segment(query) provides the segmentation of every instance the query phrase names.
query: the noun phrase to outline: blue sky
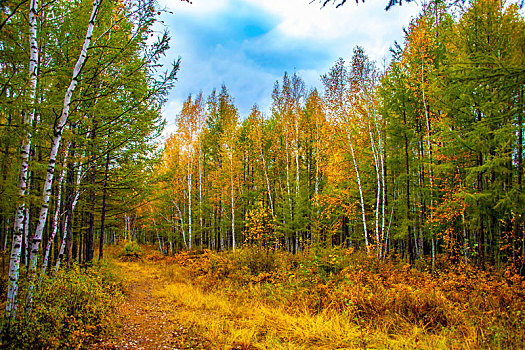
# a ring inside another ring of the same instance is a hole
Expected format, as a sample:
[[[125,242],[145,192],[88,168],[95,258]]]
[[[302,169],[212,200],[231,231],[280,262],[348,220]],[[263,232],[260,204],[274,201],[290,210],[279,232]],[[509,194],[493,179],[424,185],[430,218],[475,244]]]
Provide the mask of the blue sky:
[[[385,12],[386,0],[368,0],[358,5],[351,0],[340,9],[330,6],[321,9],[319,3],[308,0],[192,0],[192,4],[179,0],[159,0],[160,4],[173,13],[166,13],[161,17],[172,36],[168,58],[172,60],[180,56],[182,63],[177,82],[162,113],[170,125],[173,122],[187,96],[202,91],[206,98],[214,88],[218,89],[225,83],[242,117],[246,117],[254,103],[258,104],[267,115],[271,102],[271,94],[275,81],[281,79],[285,71],[290,73],[297,72],[303,79],[308,87],[321,87],[319,76],[327,72],[339,57],[349,60],[356,45],[364,47],[366,53],[381,67],[385,59],[389,59],[389,49],[395,40],[402,41],[403,30],[418,13],[420,8],[416,3],[405,4]]]

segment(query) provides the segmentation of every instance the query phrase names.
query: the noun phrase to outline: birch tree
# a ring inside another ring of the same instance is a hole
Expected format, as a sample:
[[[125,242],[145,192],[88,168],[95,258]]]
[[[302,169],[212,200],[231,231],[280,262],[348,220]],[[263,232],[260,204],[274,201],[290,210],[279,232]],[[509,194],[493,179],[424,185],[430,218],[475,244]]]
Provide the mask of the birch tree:
[[[364,240],[367,251],[370,250],[367,225],[365,201],[360,172],[356,153],[354,149],[356,130],[357,124],[352,117],[352,107],[349,100],[350,94],[348,87],[348,72],[343,59],[340,59],[331,69],[329,73],[323,76],[323,83],[325,87],[325,100],[327,117],[337,130],[341,128],[344,133],[343,137],[347,140],[354,169],[359,193],[359,201],[361,208],[361,212]]]
[[[90,45],[96,19],[100,4],[100,0],[94,0],[92,10],[82,48],[79,56],[76,62],[71,80],[64,97],[62,113],[55,130],[55,135],[52,145],[44,185],[42,201],[43,203],[40,211],[38,224],[31,244],[31,257],[29,269],[33,276],[36,271],[37,262],[39,255],[39,250],[46,221],[49,208],[49,203],[56,164],[56,160],[65,126],[68,120],[72,97],[78,82],[80,74],[88,53],[87,51]],[[30,277],[30,281],[26,303],[30,306],[32,302],[33,282],[34,277]]]
[[[28,161],[31,142],[31,135],[29,134],[23,139],[20,153],[21,155],[21,162],[19,174],[19,203],[16,211],[14,233],[11,250],[9,274],[9,281],[7,294],[6,317],[10,322],[16,315],[17,307],[18,282],[19,276],[21,251],[22,245],[24,213],[25,209],[24,198],[26,191],[28,171]],[[30,106],[35,102],[37,83],[38,44],[37,35],[37,22],[38,0],[30,0],[29,17],[30,34],[29,43],[30,49],[29,72],[30,89],[29,94]],[[35,114],[35,108],[33,107],[30,112],[26,113],[23,121],[26,126],[33,122]]]

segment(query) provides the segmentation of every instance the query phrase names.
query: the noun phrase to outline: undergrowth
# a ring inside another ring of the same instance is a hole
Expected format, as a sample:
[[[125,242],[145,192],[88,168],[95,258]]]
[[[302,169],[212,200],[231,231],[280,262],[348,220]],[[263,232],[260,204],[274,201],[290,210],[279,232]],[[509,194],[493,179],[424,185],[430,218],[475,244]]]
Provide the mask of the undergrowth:
[[[23,308],[25,297],[23,284],[20,292],[18,316],[9,327],[9,333],[5,327],[2,336],[2,348],[15,349],[75,349],[86,348],[94,341],[113,332],[117,323],[115,310],[123,300],[123,291],[126,284],[116,272],[113,264],[109,261],[103,261],[89,268],[82,268],[76,265],[70,268],[59,271],[55,277],[44,276],[42,282],[36,290],[32,309],[30,313],[24,313]]]
[[[138,261],[142,259],[143,252],[138,243],[137,243],[133,241],[129,241],[131,242],[126,242],[123,248],[118,252],[118,256],[121,261]]]
[[[401,348],[406,346],[425,349],[478,348],[521,348],[525,341],[525,284],[521,278],[476,269],[471,266],[458,264],[451,266],[444,261],[439,262],[442,267],[432,272],[423,261],[416,269],[402,261],[393,259],[383,261],[349,250],[313,250],[295,255],[279,251],[270,251],[271,259],[267,260],[267,252],[260,252],[254,247],[235,252],[213,253],[209,251],[180,253],[172,257],[163,258],[157,254],[146,254],[147,260],[162,264],[161,272],[170,281],[160,293],[176,304],[183,306],[181,318],[193,327],[199,328],[212,344],[245,346],[244,348],[304,349],[313,348]]]

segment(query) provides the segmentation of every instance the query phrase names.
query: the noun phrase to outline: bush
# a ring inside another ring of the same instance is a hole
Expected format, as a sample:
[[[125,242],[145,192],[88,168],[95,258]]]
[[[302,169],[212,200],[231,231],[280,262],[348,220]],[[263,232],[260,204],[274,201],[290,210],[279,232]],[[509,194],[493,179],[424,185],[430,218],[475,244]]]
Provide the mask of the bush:
[[[268,249],[263,247],[250,247],[239,250],[234,256],[237,269],[241,269],[244,267],[248,268],[251,275],[258,275],[262,273],[268,273],[277,270],[279,263],[276,252],[272,249]]]
[[[124,247],[122,251],[118,254],[120,260],[123,261],[137,261],[142,260],[142,257],[143,253],[139,245],[135,242],[128,242]]]
[[[45,277],[35,294],[32,311],[28,314],[23,314],[23,309],[19,307],[19,316],[11,325],[9,334],[4,331],[2,348],[15,349],[42,349],[85,348],[95,340],[112,332],[115,328],[116,323],[114,310],[118,307],[122,300],[122,283],[107,264],[83,271],[77,266],[65,271],[60,271],[55,278]],[[21,292],[19,305],[23,305],[24,296]]]
[[[438,339],[448,348],[458,348],[467,343],[473,347],[502,348],[521,348],[525,338],[525,280],[517,276],[505,277],[493,271],[482,271],[470,266],[449,266],[432,272],[424,262],[417,269],[399,259],[391,258],[381,262],[372,255],[347,249],[327,249],[315,247],[310,250],[294,255],[278,250],[266,255],[266,251],[248,247],[234,252],[211,253],[196,265],[187,265],[193,273],[192,282],[207,290],[223,291],[231,298],[256,300],[294,313],[322,316],[327,314],[338,315],[353,320],[359,327],[384,334],[405,337],[412,329],[418,329],[430,339]]]

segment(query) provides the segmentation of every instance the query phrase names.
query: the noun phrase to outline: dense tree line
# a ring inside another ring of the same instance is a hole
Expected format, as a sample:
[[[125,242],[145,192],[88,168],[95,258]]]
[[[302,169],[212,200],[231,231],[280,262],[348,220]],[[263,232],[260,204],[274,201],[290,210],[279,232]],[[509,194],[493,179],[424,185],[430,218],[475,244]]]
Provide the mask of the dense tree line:
[[[358,46],[348,62],[340,58],[322,78],[323,91],[307,88],[300,76],[286,74],[274,85],[272,111],[266,116],[255,104],[249,116],[242,119],[226,87],[214,92],[206,99],[201,94],[188,97],[177,119],[177,130],[166,142],[162,163],[157,166],[156,190],[153,197],[136,215],[144,219],[136,225],[145,232],[143,238],[158,243],[161,250],[185,248],[237,249],[256,225],[277,238],[272,243],[294,252],[313,245],[329,246],[338,245],[366,250],[382,258],[396,253],[410,261],[426,257],[435,264],[439,255],[480,265],[510,263],[518,273],[524,274],[525,234],[523,216],[523,130],[525,67],[524,21],[517,5],[493,0],[477,0],[466,6],[447,6],[440,2],[431,2],[409,26],[403,42],[392,49],[395,58],[381,71]]]
[[[39,270],[45,274],[52,262],[56,271],[64,260],[67,265],[73,261],[88,263],[93,260],[96,244],[99,241],[99,257],[103,256],[103,243],[111,238],[122,219],[148,190],[146,180],[157,154],[157,139],[164,125],[160,109],[175,78],[178,62],[164,75],[158,76],[159,61],[168,47],[168,33],[157,34],[152,30],[159,13],[155,2],[147,0],[93,1],[7,1],[0,4],[0,162],[2,170],[0,189],[3,199],[0,204],[0,234],[4,252],[10,251],[10,260],[6,322],[16,316],[19,275],[24,265],[27,269],[28,289],[25,307],[27,313],[31,308],[33,287],[37,282],[36,275]]]

